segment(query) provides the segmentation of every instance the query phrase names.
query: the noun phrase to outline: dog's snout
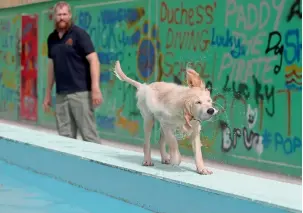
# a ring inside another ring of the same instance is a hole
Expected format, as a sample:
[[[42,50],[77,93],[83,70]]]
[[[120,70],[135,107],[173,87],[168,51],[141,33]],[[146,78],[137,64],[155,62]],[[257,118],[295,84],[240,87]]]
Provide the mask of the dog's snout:
[[[212,115],[214,114],[215,110],[213,108],[209,108],[207,111],[207,114]]]

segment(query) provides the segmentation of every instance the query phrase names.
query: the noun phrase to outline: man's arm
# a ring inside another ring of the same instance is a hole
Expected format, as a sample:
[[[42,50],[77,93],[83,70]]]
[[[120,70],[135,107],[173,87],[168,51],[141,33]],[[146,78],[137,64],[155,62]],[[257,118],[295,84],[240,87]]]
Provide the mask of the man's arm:
[[[92,83],[92,88],[99,88],[100,76],[100,65],[98,57],[96,53],[97,52],[93,52],[86,56],[86,57],[89,62],[90,66],[91,79]]]
[[[51,47],[50,43],[51,35],[49,35],[47,39],[48,55],[48,73],[47,77],[48,75],[47,81],[46,94],[50,94],[52,90],[55,80],[54,79],[54,65],[53,60],[51,54]]]
[[[47,84],[46,93],[51,93],[55,80],[54,82],[54,67],[53,60],[49,58],[48,61],[48,73]]]
[[[92,84],[92,88],[99,88],[100,76],[100,66],[99,59],[92,42],[90,37],[88,33],[87,32],[83,30],[83,31],[79,33],[79,39],[78,41],[80,46],[90,65],[91,80]]]

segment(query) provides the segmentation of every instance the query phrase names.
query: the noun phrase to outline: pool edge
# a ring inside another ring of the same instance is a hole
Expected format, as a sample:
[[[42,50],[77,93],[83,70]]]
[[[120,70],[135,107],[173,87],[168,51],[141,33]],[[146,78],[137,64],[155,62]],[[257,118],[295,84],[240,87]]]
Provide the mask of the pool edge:
[[[118,166],[112,165],[86,158],[81,157],[76,155],[47,148],[20,141],[18,141],[3,137],[0,137],[0,147],[4,142],[9,146],[14,146],[23,149],[27,147],[29,152],[35,151],[38,152],[47,152],[51,154],[51,155],[64,156],[68,158],[74,158],[74,160],[79,161],[79,160],[87,163],[96,165],[103,169],[105,168],[109,168],[113,170],[117,170],[119,172],[127,173],[134,176],[138,176],[142,179],[150,178],[162,182],[162,184],[171,185],[178,188],[182,188],[182,190],[193,190],[197,191],[205,196],[213,196],[228,197],[228,199],[234,199],[238,202],[252,203],[254,205],[261,206],[265,208],[275,209],[278,211],[269,211],[272,212],[300,212],[300,210],[287,208],[288,207],[279,206],[261,201],[252,201],[248,198],[229,194],[185,183],[174,181],[167,178],[160,177],[133,170],[128,169]],[[43,175],[46,175],[82,188],[87,190],[96,192],[101,193],[106,195],[141,207],[151,211],[160,212],[172,212],[171,210],[163,211],[150,206],[148,204],[149,199],[146,200],[147,202],[136,202],[133,196],[132,199],[128,199],[124,196],[120,197],[114,193],[107,193],[104,191],[94,190],[92,186],[88,187],[84,187],[88,184],[80,184],[76,179],[70,180],[67,178],[62,178],[62,174],[59,175],[55,173],[43,172],[41,166],[32,165],[36,163],[33,162],[28,165],[22,165],[27,160],[21,157],[22,155],[14,156],[14,154],[6,155],[0,150],[0,158],[7,162]],[[162,200],[167,201],[167,197],[171,196],[163,196],[163,198],[158,200]],[[198,209],[192,209],[191,212],[198,212]],[[51,161],[49,158],[50,162],[48,162],[48,166],[51,166]],[[169,194],[176,195],[173,193],[169,192],[165,191]],[[19,156],[22,159],[15,159]],[[141,187],[143,191],[145,187]],[[216,210],[211,212],[217,212]],[[34,154],[33,156],[37,158]],[[194,200],[198,198],[196,197]],[[254,212],[257,210],[253,210]]]

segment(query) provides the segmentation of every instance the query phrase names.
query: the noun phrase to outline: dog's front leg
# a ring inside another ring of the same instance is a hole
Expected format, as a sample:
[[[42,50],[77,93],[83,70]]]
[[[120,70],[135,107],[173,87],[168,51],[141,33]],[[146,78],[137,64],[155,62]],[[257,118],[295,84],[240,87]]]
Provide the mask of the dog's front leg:
[[[151,156],[150,140],[153,126],[154,122],[155,121],[151,118],[144,118],[144,135],[145,139],[144,148],[144,159],[143,166],[153,166],[154,164],[152,163]]]
[[[192,144],[192,148],[195,156],[195,160],[197,171],[200,174],[207,175],[212,174],[212,171],[205,168],[205,167],[204,163],[201,149],[200,132],[200,124],[199,127],[194,128],[194,130],[190,138]]]

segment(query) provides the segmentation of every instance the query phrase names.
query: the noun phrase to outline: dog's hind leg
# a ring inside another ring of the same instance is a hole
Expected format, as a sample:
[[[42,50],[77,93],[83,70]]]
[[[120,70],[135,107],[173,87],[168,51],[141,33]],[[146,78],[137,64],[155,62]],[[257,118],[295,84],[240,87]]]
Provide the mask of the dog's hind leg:
[[[144,159],[143,166],[153,166],[154,164],[152,162],[151,157],[151,153],[150,142],[152,130],[154,124],[154,120],[152,116],[146,116],[148,117],[144,117],[144,135],[145,139],[144,146]]]
[[[163,131],[161,127],[160,130],[160,136],[159,143],[160,147],[161,161],[164,164],[168,164],[170,163],[170,159],[169,155],[166,151],[166,147],[165,136]]]
[[[163,127],[163,131],[165,139],[164,140],[168,143],[169,147],[170,159],[170,163],[175,165],[179,165],[181,162],[181,155],[179,151],[178,143],[174,135],[173,134],[171,129],[167,127]]]
[[[151,158],[151,152],[150,143],[151,135],[154,123],[154,119],[153,114],[149,111],[147,106],[143,95],[138,95],[138,93],[137,92],[138,99],[137,106],[142,116],[144,124],[144,145],[143,149],[144,153],[144,160],[142,164],[144,166],[153,166],[153,164]]]

